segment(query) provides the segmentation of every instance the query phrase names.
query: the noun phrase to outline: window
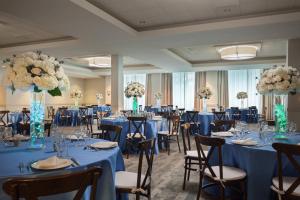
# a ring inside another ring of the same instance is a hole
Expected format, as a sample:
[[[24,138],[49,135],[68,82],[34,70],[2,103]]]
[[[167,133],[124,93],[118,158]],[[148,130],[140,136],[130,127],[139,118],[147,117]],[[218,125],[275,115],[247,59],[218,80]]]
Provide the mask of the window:
[[[180,108],[184,108],[187,110],[193,110],[194,108],[194,100],[195,80],[195,72],[181,72],[177,73],[173,73],[173,100],[173,105],[176,106],[176,105]]]
[[[125,89],[130,82],[138,82],[142,84],[146,87],[146,74],[128,74],[124,75],[124,92],[125,90]],[[132,104],[133,98],[126,98],[125,93],[124,95],[124,109],[127,110],[132,110]],[[145,95],[144,95],[140,98],[138,98],[138,104],[143,106],[144,108],[145,102]]]
[[[257,107],[259,112],[260,112],[261,106],[261,97],[258,93],[256,89],[256,84],[257,84],[260,77],[261,71],[260,69],[250,69],[246,70],[229,70],[228,73],[228,78],[229,100],[229,106],[232,107],[241,107],[241,100],[237,99],[236,94],[237,96],[237,93],[242,91],[247,92],[248,96],[248,98],[244,100],[244,107],[255,106]]]

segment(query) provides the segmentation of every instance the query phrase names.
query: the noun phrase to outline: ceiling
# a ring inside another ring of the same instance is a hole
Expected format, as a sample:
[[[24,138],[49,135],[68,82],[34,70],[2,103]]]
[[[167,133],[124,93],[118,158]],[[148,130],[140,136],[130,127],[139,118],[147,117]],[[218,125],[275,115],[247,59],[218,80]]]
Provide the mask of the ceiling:
[[[283,12],[300,8],[300,4],[299,0],[222,0],[224,1],[216,0],[149,0],[145,1],[137,0],[131,0],[130,3],[119,0],[88,0],[89,2],[111,14],[135,29],[142,30],[146,30],[181,24],[199,23],[210,20],[224,20],[224,18],[240,17],[245,16],[263,14],[269,14],[275,11]]]
[[[13,54],[31,50],[41,50],[60,59],[72,58],[73,60],[64,64],[67,73],[72,76],[90,78],[109,74],[111,69],[103,69],[91,68],[81,63],[77,58],[113,55],[120,55],[124,57],[125,73],[152,73],[182,71],[195,71],[229,69],[236,69],[251,65],[266,66],[285,62],[287,40],[291,38],[300,38],[300,0],[162,0],[149,0],[145,1],[135,0],[128,1],[114,0],[88,0],[53,0],[49,1],[31,0],[22,1],[16,0],[1,0],[0,13],[0,59],[4,58]],[[215,49],[215,45],[242,43],[251,43],[253,42],[262,42],[262,48],[258,55],[259,59],[245,61],[231,62],[220,61]]]

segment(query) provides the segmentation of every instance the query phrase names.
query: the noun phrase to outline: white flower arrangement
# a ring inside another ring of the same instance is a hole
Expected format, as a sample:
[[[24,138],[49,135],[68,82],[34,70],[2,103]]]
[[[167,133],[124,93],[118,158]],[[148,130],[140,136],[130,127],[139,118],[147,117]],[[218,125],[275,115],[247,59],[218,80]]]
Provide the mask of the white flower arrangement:
[[[102,93],[98,93],[96,94],[96,98],[99,102],[99,100],[103,99],[103,97]]]
[[[82,98],[83,94],[82,96],[82,91],[80,89],[76,88],[75,89],[74,88],[70,94],[70,97],[74,99],[78,99]]]
[[[237,99],[244,99],[248,98],[247,92],[238,92],[237,95]]]
[[[130,83],[129,83],[125,89],[125,95],[127,98],[134,97],[141,97],[145,94],[145,90],[144,85],[138,82],[132,82]]]
[[[274,67],[263,72],[263,73],[257,85],[257,91],[261,94],[273,93],[276,94],[286,94],[290,93],[295,94],[300,87],[300,72],[295,68],[288,66],[274,66]]]
[[[203,89],[202,87],[198,93],[199,98],[202,99],[208,99],[212,96],[212,92],[211,92],[210,88],[206,87],[203,87]]]
[[[12,90],[13,93],[17,89],[28,90],[33,89],[34,92],[39,92],[43,90],[47,90],[50,95],[55,96],[62,96],[62,91],[69,90],[70,86],[69,78],[65,74],[63,69],[60,65],[60,63],[56,58],[43,54],[40,52],[28,52],[17,55],[15,55],[11,58],[5,59],[3,62],[6,69],[4,80],[4,84]]]
[[[157,100],[160,100],[162,98],[162,94],[159,92],[158,92],[154,94],[154,98]]]

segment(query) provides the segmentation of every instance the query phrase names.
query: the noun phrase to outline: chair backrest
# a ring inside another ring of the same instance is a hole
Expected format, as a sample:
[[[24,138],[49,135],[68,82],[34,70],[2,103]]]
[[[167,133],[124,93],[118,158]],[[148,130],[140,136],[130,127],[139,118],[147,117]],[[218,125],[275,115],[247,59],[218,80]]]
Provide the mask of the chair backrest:
[[[47,106],[47,113],[48,119],[54,120],[52,119],[54,119],[55,111],[54,107],[52,106]]]
[[[151,107],[153,106],[149,105],[151,106],[145,106],[144,109],[146,112],[150,112],[151,111]]]
[[[68,115],[67,108],[68,107],[59,107],[58,110],[58,112],[60,116],[64,116]]]
[[[283,172],[282,155],[285,155],[288,159],[294,168],[298,173],[299,175],[300,171],[300,162],[293,156],[300,156],[300,146],[298,145],[293,144],[277,143],[273,143],[272,146],[277,152],[278,172],[279,189],[282,193],[284,191],[283,188]],[[300,184],[300,177],[298,176],[296,180],[287,188],[285,188],[285,190],[284,194],[288,196],[291,195]]]
[[[153,161],[155,148],[155,144],[156,140],[154,137],[153,139],[145,140],[139,143],[139,147],[138,145],[139,151],[139,162],[138,166],[137,183],[136,189],[141,189],[145,190],[148,183],[151,184],[151,180]],[[146,171],[144,179],[142,181],[143,164],[144,156],[147,164],[146,167]]]
[[[168,128],[169,134],[174,133],[178,133],[180,124],[180,116],[172,115],[174,116],[170,116],[167,118],[168,122]]]
[[[135,135],[139,133],[145,135],[146,129],[146,122],[147,118],[146,117],[142,117],[132,116],[127,118],[129,121],[128,132],[126,133],[133,133],[132,138],[136,138],[137,135]]]
[[[258,110],[257,110],[256,106],[252,106],[250,107],[249,108],[249,114],[252,115],[257,115],[258,114]]]
[[[214,116],[214,119],[217,120],[225,120],[226,116],[225,118],[226,114],[225,116],[226,112],[221,111],[223,112],[220,111],[218,112],[213,112]]]
[[[218,151],[218,162],[220,178],[222,181],[223,177],[223,167],[222,150],[222,146],[225,142],[225,140],[221,138],[216,138],[205,136],[200,135],[196,135],[195,137],[195,141],[196,143],[200,168],[201,173],[204,173],[204,169],[205,171],[206,167],[209,171],[212,177],[217,177],[213,170],[212,169],[209,163],[209,159],[210,159],[212,154],[215,149]],[[209,153],[206,155],[205,155],[202,144],[203,145],[210,147]]]
[[[22,110],[22,119],[24,124],[30,124],[30,110]]]
[[[182,125],[181,126],[182,139],[183,143],[184,153],[186,156],[186,152],[190,150],[191,150],[191,143],[190,136],[191,138],[190,132],[191,128],[190,130],[190,124],[188,123],[186,123]]]
[[[98,180],[102,173],[102,168],[92,168],[82,171],[60,175],[54,176],[45,176],[33,178],[14,178],[5,182],[3,185],[3,188],[6,193],[11,196],[13,200],[17,200],[23,198],[27,200],[37,200],[39,197],[65,193],[74,191],[78,190],[73,200],[81,200],[85,191],[88,186],[92,186],[91,191],[90,199],[95,200]]]
[[[186,118],[185,122],[190,123],[197,123],[198,121],[198,116],[199,112],[197,111],[186,111]]]
[[[79,115],[80,117],[84,117],[88,115],[88,107],[80,107],[79,110]]]
[[[4,111],[0,111],[0,126],[6,126],[8,122],[9,121],[8,116],[9,111],[7,110],[2,110]]]
[[[231,128],[235,128],[235,120],[216,120],[213,122],[212,131],[215,132],[223,131],[227,131]]]
[[[179,111],[179,115],[182,116],[184,114],[185,110],[185,108],[179,108],[178,111]]]
[[[104,137],[103,139],[109,140],[111,141],[118,142],[118,145],[120,141],[120,137],[122,130],[122,126],[110,125],[105,124],[101,124],[100,126],[100,130],[102,130],[102,135],[103,133]]]

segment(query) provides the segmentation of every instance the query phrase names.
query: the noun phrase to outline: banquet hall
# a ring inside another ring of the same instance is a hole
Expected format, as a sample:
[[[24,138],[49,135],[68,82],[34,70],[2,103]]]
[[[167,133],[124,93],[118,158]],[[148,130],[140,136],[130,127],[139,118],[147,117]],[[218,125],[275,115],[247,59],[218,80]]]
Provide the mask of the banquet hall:
[[[18,199],[35,200],[79,200],[83,199],[100,200],[216,200],[234,199],[253,200],[300,200],[300,0],[294,0],[133,0],[129,1],[115,0],[0,0],[0,161],[0,200]]]

